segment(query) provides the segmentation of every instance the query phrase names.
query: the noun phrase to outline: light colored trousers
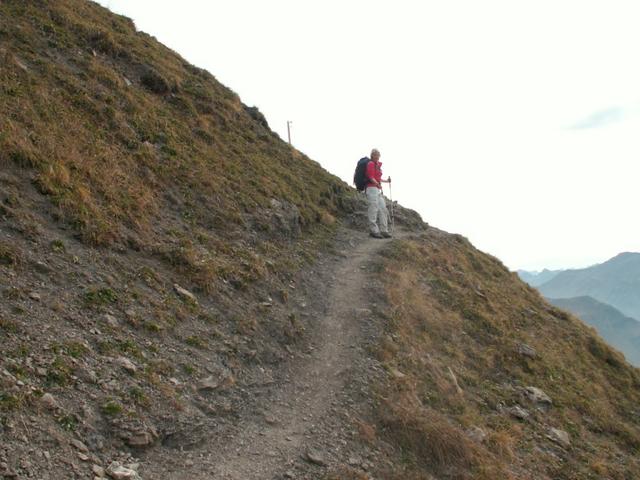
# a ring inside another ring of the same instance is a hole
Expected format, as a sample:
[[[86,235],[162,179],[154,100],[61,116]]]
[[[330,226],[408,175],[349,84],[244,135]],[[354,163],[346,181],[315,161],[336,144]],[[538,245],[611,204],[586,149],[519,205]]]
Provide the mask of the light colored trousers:
[[[368,202],[368,219],[370,231],[372,233],[388,232],[388,212],[382,190],[375,187],[366,187],[366,194]]]

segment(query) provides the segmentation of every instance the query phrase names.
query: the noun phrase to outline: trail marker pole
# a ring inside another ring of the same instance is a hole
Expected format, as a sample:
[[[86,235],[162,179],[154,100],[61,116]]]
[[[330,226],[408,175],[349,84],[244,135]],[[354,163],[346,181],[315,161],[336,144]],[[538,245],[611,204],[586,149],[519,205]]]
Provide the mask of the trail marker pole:
[[[391,219],[391,231],[393,234],[394,230],[394,206],[392,196],[391,181],[389,181],[389,198],[391,205],[390,211]]]
[[[288,142],[291,146],[291,140],[290,125],[294,122],[290,121],[287,121],[287,128],[288,138]]]

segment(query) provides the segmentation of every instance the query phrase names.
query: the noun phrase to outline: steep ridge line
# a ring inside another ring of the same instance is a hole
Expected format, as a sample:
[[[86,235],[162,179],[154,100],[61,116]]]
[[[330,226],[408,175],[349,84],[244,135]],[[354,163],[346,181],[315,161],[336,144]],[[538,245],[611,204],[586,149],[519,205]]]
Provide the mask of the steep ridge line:
[[[344,428],[338,416],[343,415],[353,402],[345,388],[354,382],[367,383],[362,376],[365,369],[364,339],[375,302],[367,271],[376,254],[388,241],[375,240],[352,230],[342,230],[339,241],[343,246],[338,264],[323,269],[321,281],[331,283],[328,297],[324,300],[323,311],[309,312],[320,321],[312,333],[312,345],[306,355],[284,367],[290,369],[286,376],[287,380],[277,389],[266,394],[265,398],[254,398],[256,412],[241,416],[238,423],[225,432],[211,431],[208,439],[187,455],[169,456],[161,455],[145,459],[147,478],[181,479],[185,478],[239,480],[282,478],[287,474],[297,478],[318,478],[320,466],[339,465],[335,455],[328,453],[327,434],[339,436],[337,430]],[[338,444],[346,444],[345,439],[338,439]]]

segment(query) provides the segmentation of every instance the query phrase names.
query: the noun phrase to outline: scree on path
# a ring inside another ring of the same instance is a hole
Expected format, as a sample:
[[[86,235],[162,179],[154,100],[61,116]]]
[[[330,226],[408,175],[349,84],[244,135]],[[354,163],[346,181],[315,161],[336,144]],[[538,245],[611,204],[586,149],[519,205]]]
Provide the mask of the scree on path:
[[[376,299],[376,285],[372,285],[371,266],[377,252],[392,240],[373,239],[361,231],[342,229],[337,238],[338,257],[320,272],[321,280],[329,286],[322,308],[312,313],[318,326],[310,331],[312,347],[306,356],[289,361],[287,379],[266,395],[255,401],[255,414],[242,415],[222,436],[214,430],[204,433],[205,440],[195,449],[188,451],[161,452],[145,459],[144,479],[198,480],[203,479],[237,480],[314,479],[323,478],[328,469],[339,464],[337,457],[345,458],[350,454],[339,450],[348,444],[333,433],[343,427],[345,413],[355,404],[348,389],[358,382],[366,390],[366,338],[372,337],[371,311]],[[402,236],[402,232],[395,232],[395,237]]]

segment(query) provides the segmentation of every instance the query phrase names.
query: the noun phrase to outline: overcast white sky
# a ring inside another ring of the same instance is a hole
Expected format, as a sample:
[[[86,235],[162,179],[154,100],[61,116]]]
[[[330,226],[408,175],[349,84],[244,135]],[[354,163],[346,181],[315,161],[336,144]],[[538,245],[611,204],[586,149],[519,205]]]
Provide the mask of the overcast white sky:
[[[356,161],[375,147],[381,149],[384,173],[393,176],[393,199],[418,211],[429,224],[467,236],[477,247],[500,258],[509,268],[580,267],[605,260],[622,251],[640,251],[640,223],[638,219],[640,159],[640,1],[508,0],[388,1],[340,0],[307,1],[301,0],[98,0],[102,4],[133,19],[139,29],[151,34],[194,64],[208,70],[251,106],[256,105],[283,139],[287,139],[286,120],[292,120],[293,145],[350,183]]]

